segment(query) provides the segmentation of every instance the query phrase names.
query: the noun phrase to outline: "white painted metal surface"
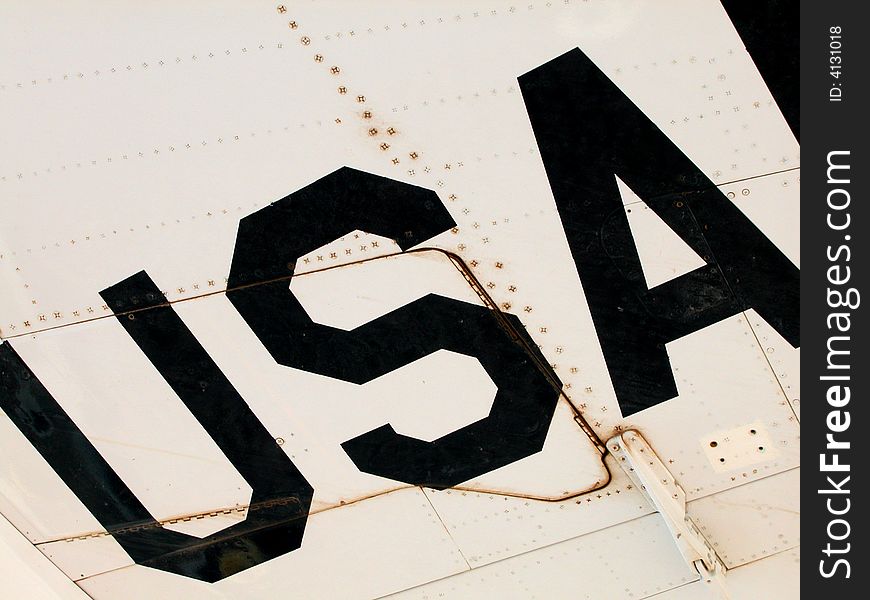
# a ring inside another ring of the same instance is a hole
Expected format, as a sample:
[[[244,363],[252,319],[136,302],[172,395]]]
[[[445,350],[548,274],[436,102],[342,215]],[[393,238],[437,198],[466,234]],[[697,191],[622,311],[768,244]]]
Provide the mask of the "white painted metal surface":
[[[0,123],[6,143],[0,144],[0,336],[11,345],[163,527],[202,537],[244,519],[252,490],[104,306],[99,291],[144,268],[251,409],[316,489],[302,548],[212,584],[136,565],[5,416],[0,414],[0,513],[0,537],[35,575],[0,566],[0,595],[16,597],[22,584],[36,597],[151,598],[259,598],[276,595],[323,599],[416,598],[698,598],[697,575],[681,558],[654,506],[587,432],[602,440],[631,428],[639,430],[687,496],[687,511],[728,568],[732,598],[797,599],[794,566],[799,539],[799,353],[751,308],[667,345],[679,396],[626,418],[622,415],[517,82],[518,76],[577,46],[798,266],[799,147],[720,4],[714,1],[397,2],[288,2],[286,15],[272,2],[154,2],[109,7],[89,2],[11,3],[0,9]],[[406,254],[391,240],[355,230],[298,260],[290,288],[314,321],[349,330],[432,292],[517,316],[564,387],[542,452],[441,492],[360,472],[340,447],[344,440],[389,422],[401,433],[428,441],[488,415],[496,387],[475,358],[442,350],[361,386],[277,365],[224,294],[240,219],[344,165],[436,191],[457,225]],[[650,287],[697,267],[700,259],[625,185],[620,185],[625,210]],[[475,291],[446,252],[463,261],[482,288]]]

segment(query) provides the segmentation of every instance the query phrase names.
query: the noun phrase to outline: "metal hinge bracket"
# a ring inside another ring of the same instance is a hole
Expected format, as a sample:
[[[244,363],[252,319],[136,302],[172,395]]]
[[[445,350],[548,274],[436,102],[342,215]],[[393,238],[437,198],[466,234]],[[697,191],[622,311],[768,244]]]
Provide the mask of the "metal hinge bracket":
[[[712,546],[687,514],[686,509],[686,495],[673,476],[641,434],[634,430],[629,430],[608,439],[607,448],[634,483],[646,496],[663,518],[680,552],[688,564],[697,571],[701,579],[714,597],[726,600],[730,598],[725,583],[725,568]]]

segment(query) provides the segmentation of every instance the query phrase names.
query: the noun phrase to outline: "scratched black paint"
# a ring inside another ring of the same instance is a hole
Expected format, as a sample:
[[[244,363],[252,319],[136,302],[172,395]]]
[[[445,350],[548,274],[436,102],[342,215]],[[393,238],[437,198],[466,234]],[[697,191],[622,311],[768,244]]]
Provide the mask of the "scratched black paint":
[[[551,187],[622,412],[627,416],[678,395],[665,344],[752,307],[793,346],[799,346],[799,270],[696,166],[580,49],[574,49],[518,78]],[[648,290],[642,268],[617,186],[615,174],[646,202],[649,207],[707,262],[705,266]]]

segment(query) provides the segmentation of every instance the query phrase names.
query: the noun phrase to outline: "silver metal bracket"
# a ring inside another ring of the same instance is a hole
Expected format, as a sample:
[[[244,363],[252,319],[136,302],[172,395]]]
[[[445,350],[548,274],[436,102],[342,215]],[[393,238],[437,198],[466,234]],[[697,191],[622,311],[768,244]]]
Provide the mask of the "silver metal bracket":
[[[664,519],[678,549],[688,564],[696,570],[713,598],[729,600],[725,579],[725,567],[710,544],[686,513],[686,494],[652,448],[638,431],[629,430],[609,439],[606,446],[636,486],[641,490]]]

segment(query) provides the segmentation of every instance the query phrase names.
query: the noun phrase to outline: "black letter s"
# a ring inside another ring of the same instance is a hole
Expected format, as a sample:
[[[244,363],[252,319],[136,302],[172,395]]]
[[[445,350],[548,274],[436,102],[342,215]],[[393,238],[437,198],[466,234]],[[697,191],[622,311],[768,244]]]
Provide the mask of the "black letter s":
[[[560,394],[517,342],[511,339],[487,308],[431,294],[350,331],[314,323],[288,287],[297,258],[355,229],[394,239],[405,250],[456,225],[435,192],[344,167],[241,220],[226,295],[278,363],[295,368],[359,384],[363,384],[441,349],[477,357],[498,388],[489,416],[430,442],[400,435],[388,424],[343,443],[343,448],[362,471],[413,484],[439,488],[449,487],[541,451]],[[523,328],[514,315],[504,315],[516,336]]]

